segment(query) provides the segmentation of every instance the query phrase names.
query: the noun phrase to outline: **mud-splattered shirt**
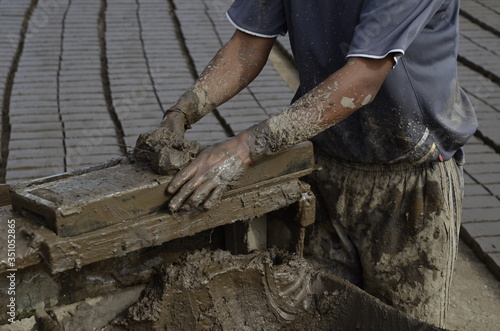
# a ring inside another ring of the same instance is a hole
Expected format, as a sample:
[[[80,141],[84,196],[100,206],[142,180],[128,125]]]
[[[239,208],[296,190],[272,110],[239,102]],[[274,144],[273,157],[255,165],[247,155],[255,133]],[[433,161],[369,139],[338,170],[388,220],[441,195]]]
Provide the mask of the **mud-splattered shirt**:
[[[288,32],[294,56],[300,74],[300,86],[293,101],[299,98],[343,66],[349,57],[383,58],[391,53],[397,60],[397,64],[389,74],[374,101],[358,110],[348,118],[313,138],[317,146],[331,156],[349,161],[365,163],[413,163],[448,160],[456,154],[461,156],[461,148],[477,128],[477,121],[470,102],[459,87],[457,79],[456,60],[458,49],[458,21],[459,1],[455,0],[275,0],[236,0],[229,9],[227,15],[231,22],[240,30],[257,36],[271,38]]]

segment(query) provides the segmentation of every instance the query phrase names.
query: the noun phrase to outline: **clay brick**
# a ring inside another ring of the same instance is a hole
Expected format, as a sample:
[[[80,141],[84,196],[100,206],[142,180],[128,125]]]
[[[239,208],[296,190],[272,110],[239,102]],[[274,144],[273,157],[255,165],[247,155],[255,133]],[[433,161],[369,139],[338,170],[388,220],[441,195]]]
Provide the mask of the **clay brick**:
[[[22,139],[10,141],[9,145],[9,149],[13,150],[18,149],[28,150],[40,147],[58,147],[62,148],[62,142],[63,142],[62,138],[48,138],[44,139]]]
[[[60,100],[60,105],[61,109],[65,108],[70,109],[73,107],[91,107],[95,106],[99,107],[104,105],[104,100],[100,97],[95,97],[97,98],[83,99],[78,100],[76,99]]]
[[[35,111],[32,111],[31,114],[27,113],[23,114],[10,114],[11,120],[11,122],[20,121],[18,122],[31,123],[38,123],[49,122],[51,123],[56,122],[60,122],[59,117],[56,113],[50,114],[39,114]]]
[[[482,208],[466,209],[463,211],[462,222],[467,223],[477,221],[500,221],[500,207],[495,207],[493,208]]]
[[[500,280],[500,253],[490,253],[486,258],[486,263],[489,268],[498,280]]]
[[[494,194],[498,197],[500,197],[500,184],[489,184],[488,186],[487,184],[488,189]]]
[[[466,161],[466,166],[472,164],[477,164],[492,163],[499,162],[500,158],[500,155],[493,152],[489,152],[491,153],[483,153],[478,157],[468,157]]]
[[[200,132],[193,131],[186,133],[186,139],[196,141],[203,145],[209,145],[219,141],[227,138],[227,136],[224,131],[220,130],[221,131],[210,131],[206,132],[198,131]]]
[[[86,114],[91,117],[104,113],[108,113],[106,103],[105,105],[104,100],[95,99],[91,102],[96,104],[92,105],[80,105],[82,104],[71,105],[70,102],[64,103],[64,105],[61,105],[61,112],[63,115],[80,114]]]
[[[15,141],[26,140],[26,136],[29,135],[29,139],[35,141],[42,139],[60,139],[62,142],[63,136],[63,134],[61,126],[58,130],[44,131],[30,131],[28,135],[26,132],[19,132],[15,131],[11,133],[10,142],[10,144]]]
[[[37,157],[36,159],[29,153],[25,153],[18,156],[22,157],[20,158],[13,157],[8,164],[7,169],[8,171],[21,170],[31,169],[41,167],[41,168],[54,167],[60,167],[64,166],[64,157],[61,153],[57,153],[53,155],[45,155],[42,157]]]
[[[42,86],[38,87],[33,87],[29,89],[25,89],[17,88],[12,92],[12,95],[20,96],[22,100],[30,100],[28,99],[33,98],[36,100],[41,100],[49,98],[47,99],[51,100],[54,99],[54,95],[56,95],[57,91],[56,87],[51,87]]]
[[[10,109],[12,113],[21,113],[19,114],[26,113],[33,114],[48,113],[52,112],[57,113],[57,102],[54,95],[53,100],[38,100],[26,101],[21,98],[11,100]]]
[[[99,82],[100,78],[100,68],[101,67],[97,66],[100,63],[96,62],[96,66],[83,69],[83,68],[80,67],[76,68],[67,68],[63,66],[63,67],[60,73],[60,81],[69,82],[74,80],[74,77],[83,77],[88,76],[92,79],[93,79],[97,82]]]
[[[28,180],[40,178],[54,175],[60,173],[64,172],[63,166],[57,166],[55,165],[50,167],[40,167],[28,169],[18,170],[19,169],[12,170],[7,172],[6,178],[8,183],[13,183]]]
[[[99,128],[99,125],[92,125],[92,126],[68,129],[66,128],[65,132],[65,136],[67,140],[67,144],[73,140],[80,140],[101,141],[106,138],[112,138],[116,144],[116,132],[114,126],[111,126]]]
[[[493,163],[481,164],[474,164],[466,165],[465,168],[468,172],[474,175],[481,174],[485,174],[500,173],[500,162],[491,162]]]
[[[246,123],[242,122],[239,122],[231,123],[231,128],[235,133],[236,134],[260,122],[261,121],[254,121]]]
[[[469,196],[463,200],[463,208],[465,209],[478,208],[485,208],[500,207],[500,200],[499,200],[494,196],[489,195],[485,196]]]
[[[500,236],[496,236],[498,237],[483,237],[475,238],[475,240],[479,246],[481,250],[485,253],[500,253]]]
[[[290,101],[291,99],[291,95],[290,98],[285,98],[283,99],[277,98],[273,100],[263,100],[259,99],[261,105],[269,112],[275,113],[280,112],[289,106]],[[275,110],[277,109],[278,111]]]
[[[465,185],[464,192],[465,190],[465,199],[468,199],[468,197],[490,195],[490,191],[489,193],[482,185],[478,184],[467,184],[469,185]],[[499,184],[499,188],[500,190],[500,186]]]
[[[40,148],[35,148],[20,150],[10,150],[9,155],[9,161],[18,162],[16,161],[25,162],[24,160],[29,159],[30,164],[33,164],[33,162],[39,162],[36,160],[41,160],[47,157],[57,157],[64,158],[64,151],[61,146],[40,146]]]
[[[219,107],[220,112],[227,116],[242,114],[261,114],[265,113],[265,112],[254,99],[246,101],[238,102],[230,102]]]
[[[72,171],[86,167],[93,166],[107,161],[112,158],[122,157],[122,155],[117,149],[114,153],[100,154],[93,154],[85,155],[81,158],[73,158],[69,160],[75,161],[77,160],[80,162],[67,162],[67,171]]]
[[[86,73],[78,76],[69,75],[61,76],[60,79],[60,84],[67,84],[73,82],[87,81],[94,82],[94,86],[96,83],[96,79],[99,79],[100,77],[94,74],[90,73]]]
[[[14,85],[14,89],[27,90],[41,88],[50,88],[56,90],[57,90],[57,82],[55,78],[54,79],[50,79],[46,81],[37,82],[27,81],[20,81],[16,79]]]
[[[500,173],[489,173],[485,174],[474,174],[474,178],[483,184],[500,184]]]
[[[471,237],[492,236],[500,236],[500,221],[495,222],[475,222],[463,224],[463,229],[467,231],[467,232]]]
[[[140,119],[129,119],[122,121],[122,124],[126,132],[138,132],[136,128],[141,128],[148,127],[152,129],[157,128],[161,120],[161,115],[157,114],[159,116]]]
[[[76,144],[70,146],[67,150],[67,154],[66,156],[68,164],[75,164],[82,162],[77,160],[90,154],[87,152],[91,149],[91,153],[97,155],[107,155],[111,158],[116,155],[120,155],[120,150],[116,143],[112,143],[108,142],[108,144],[103,143],[103,144],[97,146],[84,144],[80,145]]]
[[[477,184],[477,182],[470,176],[466,173],[464,173],[464,181],[465,185]]]
[[[60,121],[50,122],[29,122],[24,121],[20,122],[16,122],[11,124],[11,128],[12,132],[20,132],[25,134],[28,133],[42,131],[62,131],[62,126]]]

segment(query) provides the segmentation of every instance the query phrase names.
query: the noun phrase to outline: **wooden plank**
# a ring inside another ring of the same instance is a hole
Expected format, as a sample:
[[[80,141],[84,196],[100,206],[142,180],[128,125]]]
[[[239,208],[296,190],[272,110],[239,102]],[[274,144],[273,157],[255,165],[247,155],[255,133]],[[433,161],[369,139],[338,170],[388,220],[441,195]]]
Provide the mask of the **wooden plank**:
[[[74,268],[80,268],[85,265],[108,258],[122,256],[132,251],[147,247],[159,245],[165,242],[175,239],[192,235],[202,231],[241,220],[251,219],[267,213],[290,205],[298,201],[305,195],[311,194],[309,186],[296,179],[283,182],[272,180],[266,183],[255,184],[238,194],[231,194],[223,199],[222,203],[217,207],[208,211],[194,212],[183,214],[170,214],[163,212],[159,212],[132,220],[111,225],[105,228],[82,234],[78,236],[63,238],[54,234],[40,245],[45,261],[53,274]]]
[[[301,172],[273,179],[244,188],[235,189],[226,194],[220,206],[208,211],[173,215],[162,212],[133,220],[125,221],[110,226],[106,228],[93,231],[73,237],[61,237],[45,227],[31,220],[13,213],[10,208],[0,208],[0,232],[6,229],[8,219],[16,219],[16,269],[23,269],[44,262],[50,273],[55,273],[114,257],[122,256],[128,253],[139,249],[157,245],[178,238],[192,235],[205,230],[232,223],[238,220],[246,220],[255,218],[275,210],[283,208],[295,203],[302,204],[305,199],[309,199],[312,194],[308,185],[293,177],[304,176],[311,172],[310,169]],[[5,272],[9,267],[6,260],[2,259],[0,263],[0,273]],[[0,252],[3,256],[7,256],[7,245],[0,246]]]
[[[11,204],[10,191],[10,185],[6,184],[0,184],[0,207],[2,206],[6,206]]]
[[[32,181],[24,184],[17,185],[12,188],[12,206],[17,213],[33,217],[62,237],[73,236],[103,228],[118,223],[149,215],[166,209],[167,198],[164,193],[167,186],[172,176],[160,176],[152,172],[148,167],[141,164],[132,163],[126,159],[122,159],[117,162],[113,162],[84,171],[67,174],[55,180]],[[245,175],[235,187],[236,189],[285,175],[313,168],[314,162],[312,144],[307,142],[293,147],[250,168]]]

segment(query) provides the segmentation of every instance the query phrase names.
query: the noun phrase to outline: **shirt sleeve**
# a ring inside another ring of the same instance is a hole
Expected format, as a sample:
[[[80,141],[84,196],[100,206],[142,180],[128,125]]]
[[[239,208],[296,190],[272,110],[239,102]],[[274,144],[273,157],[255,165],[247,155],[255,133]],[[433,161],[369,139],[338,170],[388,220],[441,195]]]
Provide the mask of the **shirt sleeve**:
[[[436,14],[446,0],[367,0],[364,5],[360,16],[360,20],[356,27],[347,57],[359,56],[378,59],[382,58],[394,52],[395,56],[404,55],[406,50]]]
[[[229,20],[238,30],[257,36],[267,38],[274,38],[281,34],[285,34],[287,30],[286,25],[286,18],[282,0],[235,0],[229,9],[226,14]]]

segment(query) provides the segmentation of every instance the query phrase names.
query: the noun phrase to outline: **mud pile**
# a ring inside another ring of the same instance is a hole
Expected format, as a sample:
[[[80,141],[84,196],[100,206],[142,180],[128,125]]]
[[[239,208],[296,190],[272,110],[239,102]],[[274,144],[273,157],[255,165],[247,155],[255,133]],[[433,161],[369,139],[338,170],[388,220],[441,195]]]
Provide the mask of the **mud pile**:
[[[190,161],[194,159],[201,149],[200,144],[194,141],[187,141],[184,137],[165,128],[161,127],[153,131],[139,135],[134,152],[135,159],[140,162],[150,163],[153,171],[161,175],[170,175],[174,174]]]
[[[274,250],[241,256],[234,256],[224,251],[206,252],[204,251],[186,255],[174,264],[163,268],[145,290],[141,299],[108,325],[104,330],[273,330],[398,330],[439,330],[433,327],[409,318],[402,313],[384,304],[355,287],[337,278],[315,271],[304,259]]]

